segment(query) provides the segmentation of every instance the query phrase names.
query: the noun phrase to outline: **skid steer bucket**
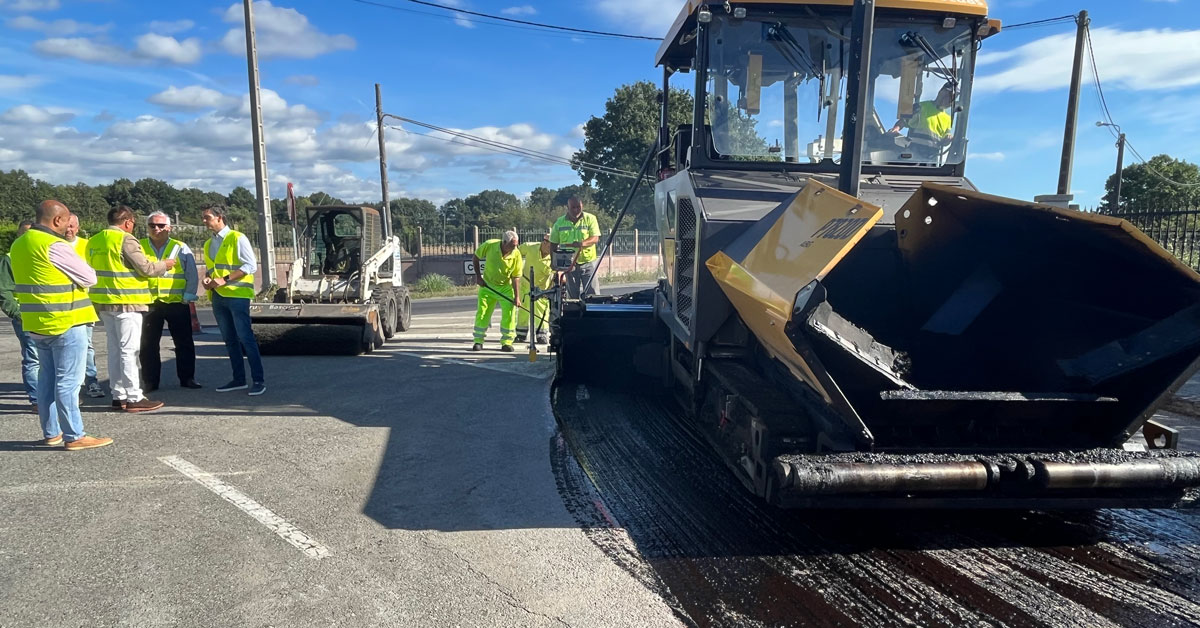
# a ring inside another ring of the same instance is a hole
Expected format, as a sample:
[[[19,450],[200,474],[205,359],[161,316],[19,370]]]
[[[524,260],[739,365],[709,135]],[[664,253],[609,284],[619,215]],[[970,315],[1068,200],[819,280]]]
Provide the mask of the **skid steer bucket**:
[[[263,355],[356,355],[370,352],[384,342],[380,324],[378,307],[374,303],[361,304],[251,303],[250,310],[252,327]]]

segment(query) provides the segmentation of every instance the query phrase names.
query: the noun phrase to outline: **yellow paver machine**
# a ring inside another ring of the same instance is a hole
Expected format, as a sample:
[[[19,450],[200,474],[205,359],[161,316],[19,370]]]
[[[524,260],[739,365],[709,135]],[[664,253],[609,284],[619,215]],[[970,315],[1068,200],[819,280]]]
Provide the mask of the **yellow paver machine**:
[[[965,177],[968,120],[977,52],[1000,28],[982,0],[814,0],[708,3],[688,0],[656,57],[663,69],[662,127],[644,171],[657,173],[654,199],[666,276],[655,289],[620,298],[561,299],[552,330],[562,379],[651,386],[675,394],[695,428],[751,491],[780,506],[873,508],[940,507],[1048,508],[1171,507],[1192,503],[1200,480],[1200,456],[1176,450],[1177,434],[1150,417],[1200,366],[1200,277],[1124,220],[982,194]],[[672,128],[665,122],[672,76],[692,73],[695,109],[691,123]]]

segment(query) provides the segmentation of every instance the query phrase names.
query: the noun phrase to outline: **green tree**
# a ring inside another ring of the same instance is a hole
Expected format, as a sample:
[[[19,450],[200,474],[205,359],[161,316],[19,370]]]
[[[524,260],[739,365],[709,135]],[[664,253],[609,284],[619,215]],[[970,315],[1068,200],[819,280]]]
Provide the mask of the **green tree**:
[[[1127,166],[1122,171],[1120,209],[1173,210],[1197,205],[1200,201],[1200,169],[1197,165],[1162,154],[1152,158],[1146,163]],[[1116,183],[1116,174],[1108,176],[1105,186],[1106,193],[1100,207],[1102,212],[1112,213],[1114,209],[1111,202]]]

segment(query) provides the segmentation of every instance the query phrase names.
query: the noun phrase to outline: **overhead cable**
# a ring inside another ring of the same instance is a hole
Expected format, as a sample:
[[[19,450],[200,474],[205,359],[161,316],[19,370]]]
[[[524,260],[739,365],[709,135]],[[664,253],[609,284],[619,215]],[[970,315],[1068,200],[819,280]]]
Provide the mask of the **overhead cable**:
[[[384,118],[391,118],[401,122],[425,128],[451,137],[445,137],[408,130],[401,127],[389,126],[394,129],[422,136],[499,153],[515,155],[533,160],[585,170],[597,173],[628,178],[638,178],[638,174],[630,171],[559,156],[469,134],[465,132],[441,127],[427,123],[391,114],[384,114]]]
[[[1105,126],[1113,136],[1119,140],[1120,134],[1113,128],[1119,128],[1111,113],[1104,94],[1091,37],[1090,26],[1085,24],[1084,29],[1092,76],[1101,112],[1106,122]],[[1183,183],[1172,179],[1154,169],[1150,164],[1133,146],[1126,135],[1125,145],[1136,159],[1141,162],[1150,174],[1168,184],[1184,188],[1200,188],[1200,183]]]
[[[1076,20],[1077,15],[1068,15],[1058,17],[1002,26],[1005,31],[1030,27],[1047,26]]]
[[[549,30],[553,30],[584,35],[589,35],[632,40],[661,41],[663,38],[621,33],[610,32],[548,24],[478,12],[422,0],[401,0],[409,3],[448,11],[458,14],[469,15],[497,21]],[[395,10],[405,10],[402,8],[394,5],[372,0],[350,0],[356,3]]]

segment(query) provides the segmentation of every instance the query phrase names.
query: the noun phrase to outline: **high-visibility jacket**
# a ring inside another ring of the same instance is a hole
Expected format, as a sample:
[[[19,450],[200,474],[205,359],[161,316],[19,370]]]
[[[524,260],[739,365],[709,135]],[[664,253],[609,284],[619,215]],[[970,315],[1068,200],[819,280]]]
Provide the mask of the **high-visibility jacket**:
[[[532,242],[524,244],[520,244],[518,248],[522,255],[525,267],[522,269],[523,293],[529,293],[529,286],[525,286],[529,277],[529,272],[532,267],[534,272],[533,285],[537,288],[543,290],[549,288],[552,282],[553,271],[551,265],[552,256],[548,255],[543,256],[541,252],[542,242]]]
[[[86,249],[87,254],[85,259],[96,272],[98,282],[89,290],[93,303],[103,305],[144,305],[152,303],[148,279],[139,275],[125,265],[122,249],[127,232],[110,226],[89,239]]]
[[[176,259],[176,264],[161,277],[147,279],[152,302],[159,301],[166,303],[183,303],[186,287],[186,278],[182,264],[178,257],[183,246],[183,242],[169,238],[163,250],[163,256],[159,257],[148,237],[140,240],[143,251],[148,258],[155,261],[163,261],[167,259]]]
[[[934,102],[922,101],[919,105],[919,111],[910,118],[907,125],[912,130],[909,134],[910,139],[922,140],[934,144],[949,137],[951,131],[952,119],[950,115],[938,107]]]
[[[88,239],[86,238],[77,237],[74,243],[71,243],[75,250],[78,255],[82,258],[86,260],[86,247],[88,243]]]
[[[76,285],[69,277],[50,262],[49,251],[51,245],[64,240],[36,229],[31,229],[14,242],[10,252],[17,299],[20,304],[22,325],[26,332],[54,336],[63,334],[74,326],[96,322],[98,319],[86,290]]]
[[[550,241],[555,244],[563,245],[568,243],[581,242],[592,237],[601,235],[599,226],[595,215],[585,211],[576,222],[571,222],[566,215],[560,216],[552,226],[550,234]],[[582,248],[579,253],[576,262],[582,265],[590,262],[598,257],[597,248],[594,244]]]
[[[506,256],[502,252],[502,244],[500,239],[493,239],[482,242],[473,255],[484,263],[481,275],[485,282],[494,288],[511,284],[511,280],[520,276],[522,265],[522,255],[516,247]]]
[[[212,278],[227,277],[235,270],[240,269],[243,263],[238,254],[238,239],[246,237],[241,233],[231,229],[224,238],[217,252],[215,259],[210,256],[210,248],[211,238],[204,243],[203,252],[207,275]],[[255,295],[253,282],[254,274],[248,274],[238,280],[230,282],[216,289],[216,293],[224,297],[253,299]]]

